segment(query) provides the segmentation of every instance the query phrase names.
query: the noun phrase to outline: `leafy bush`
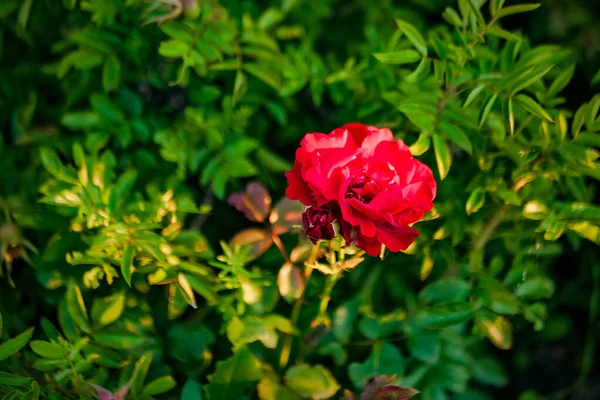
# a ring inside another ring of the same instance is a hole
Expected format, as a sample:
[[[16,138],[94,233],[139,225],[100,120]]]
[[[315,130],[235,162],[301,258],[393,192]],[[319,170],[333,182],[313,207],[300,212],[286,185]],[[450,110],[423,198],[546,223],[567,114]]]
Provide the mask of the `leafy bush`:
[[[572,79],[589,89],[588,77],[576,74],[580,49],[531,42],[525,34],[504,24],[526,12],[543,16],[538,4],[504,4],[504,0],[413,1],[399,7],[391,1],[350,1],[114,0],[4,1],[0,5],[0,65],[1,189],[0,252],[3,256],[0,285],[0,393],[4,399],[131,398],[198,399],[407,398],[419,391],[422,399],[542,398],[553,393],[556,398],[598,398],[594,366],[600,295],[600,209],[595,203],[599,178],[600,95],[562,95]],[[314,247],[298,227],[303,206],[284,198],[285,172],[292,167],[293,152],[305,132],[328,131],[352,120],[391,129],[421,161],[434,168],[439,187],[434,209],[417,225],[422,234],[406,252],[370,258],[334,240]]]

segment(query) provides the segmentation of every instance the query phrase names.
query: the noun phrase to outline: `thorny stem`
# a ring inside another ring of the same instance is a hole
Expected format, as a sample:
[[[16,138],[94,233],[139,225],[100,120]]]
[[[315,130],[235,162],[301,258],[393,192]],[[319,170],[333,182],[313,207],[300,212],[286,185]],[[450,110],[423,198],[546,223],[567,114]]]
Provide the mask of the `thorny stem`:
[[[301,309],[308,286],[309,281],[312,274],[313,269],[311,266],[316,260],[319,250],[319,246],[313,246],[309,259],[305,264],[304,274],[305,278],[304,288],[299,298],[295,302],[292,310],[291,319],[292,326],[296,326],[298,321]],[[280,365],[283,369],[288,365],[293,337],[292,335],[287,335],[280,355]]]

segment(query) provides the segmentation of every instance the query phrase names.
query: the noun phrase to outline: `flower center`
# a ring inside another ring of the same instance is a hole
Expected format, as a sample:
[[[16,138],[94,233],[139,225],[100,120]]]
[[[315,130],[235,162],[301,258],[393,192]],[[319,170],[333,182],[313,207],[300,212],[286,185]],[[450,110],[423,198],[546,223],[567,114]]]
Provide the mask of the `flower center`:
[[[357,198],[361,203],[368,204],[376,195],[382,191],[382,189],[380,185],[369,177],[365,175],[363,175],[354,178],[347,189],[345,195],[345,199]]]

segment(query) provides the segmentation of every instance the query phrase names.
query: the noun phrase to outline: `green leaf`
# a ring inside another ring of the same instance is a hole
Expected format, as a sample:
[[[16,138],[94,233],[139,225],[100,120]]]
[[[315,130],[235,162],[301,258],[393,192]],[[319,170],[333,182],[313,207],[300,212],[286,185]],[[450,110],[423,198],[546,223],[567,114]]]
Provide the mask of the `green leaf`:
[[[358,299],[353,299],[342,304],[335,310],[332,323],[332,332],[339,341],[346,342],[350,340],[353,332],[361,301]]]
[[[194,42],[194,38],[192,34],[188,31],[188,27],[182,23],[175,21],[172,20],[159,24],[159,28],[167,35],[173,39],[183,42],[191,44]]]
[[[274,73],[257,64],[245,62],[243,65],[244,70],[255,77],[262,81],[269,86],[276,90],[281,90],[281,82],[279,77]]]
[[[208,400],[224,400],[239,399],[243,398],[244,388],[250,384],[258,381],[263,377],[263,373],[260,367],[259,360],[245,347],[241,347],[227,360],[217,362],[215,372],[208,377],[209,384],[205,387]]]
[[[71,112],[63,114],[61,120],[61,124],[72,130],[85,130],[98,127],[103,123],[100,117],[96,112],[90,111],[79,111],[77,112]]]
[[[30,346],[35,353],[43,357],[53,359],[66,359],[66,353],[64,349],[60,345],[53,343],[37,340],[35,340],[30,343]]]
[[[460,302],[458,303],[451,303],[438,305],[419,311],[415,317],[415,321],[417,324],[426,328],[435,329],[441,329],[450,326],[463,323],[472,318],[472,308],[470,304],[465,302]]]
[[[130,391],[134,396],[140,394],[145,380],[149,370],[152,363],[153,357],[152,353],[146,352],[141,356],[137,362],[131,381]]]
[[[71,282],[68,287],[65,297],[66,301],[67,310],[73,321],[82,332],[91,333],[86,307],[83,298],[81,290],[77,284]]]
[[[407,346],[411,355],[418,360],[429,364],[433,364],[439,359],[440,353],[440,336],[439,331],[434,331],[422,330],[410,336],[407,342]]]
[[[3,332],[3,320],[2,313],[0,313],[0,339],[2,338]]]
[[[333,396],[341,388],[329,370],[320,365],[312,366],[305,364],[300,365],[291,367],[285,374],[284,379],[286,386],[303,397],[306,397],[318,400],[323,399],[328,399]]]
[[[59,369],[63,369],[68,367],[69,363],[67,359],[58,360],[52,359],[39,359],[34,361],[33,368],[42,371],[55,371]]]
[[[451,166],[451,161],[452,161],[450,152],[444,140],[440,134],[434,133],[433,136],[433,142],[437,165],[438,167],[438,171],[442,180],[445,178],[448,173]]]
[[[549,122],[555,122],[552,118],[537,102],[530,97],[522,94],[520,94],[515,96],[515,100],[517,100],[526,110],[539,117]]]
[[[33,326],[16,337],[7,341],[0,345],[0,362],[16,353],[24,347],[25,347],[33,335],[34,330]]]
[[[475,379],[485,385],[489,385],[497,387],[504,387],[509,381],[507,375],[502,365],[496,360],[490,358],[476,359],[472,369],[473,375]]]
[[[505,7],[498,11],[496,15],[496,19],[498,19],[511,15],[519,13],[527,12],[535,10],[541,6],[541,3],[534,3],[530,4],[523,4],[512,6]]]
[[[288,160],[278,155],[263,147],[259,147],[256,154],[259,161],[264,167],[273,172],[285,172],[291,170],[293,166]]]
[[[180,400],[202,400],[202,386],[198,382],[194,380],[188,379],[183,386],[181,394]]]
[[[493,25],[493,26],[487,28],[486,33],[495,36],[511,41],[515,42],[519,42],[523,39],[518,35],[512,33],[500,28],[497,26]]]
[[[427,45],[423,37],[415,27],[409,23],[400,19],[396,19],[396,22],[400,30],[406,35],[408,39],[423,56],[427,56]]]
[[[94,332],[92,336],[97,344],[115,349],[121,349],[125,350],[137,347],[145,343],[149,339],[147,338],[120,328],[114,328],[110,327],[98,332]]]
[[[576,111],[572,124],[572,126],[571,131],[574,138],[577,138],[585,121],[588,105],[589,104],[585,103]]]
[[[236,73],[236,77],[235,79],[232,100],[233,105],[237,104],[237,103],[245,94],[247,90],[247,80],[245,74],[239,69]]]
[[[10,386],[14,386],[29,385],[31,381],[29,378],[21,376],[9,374],[10,373],[2,372],[0,370],[0,387],[1,385]]]
[[[481,127],[484,123],[488,116],[496,100],[498,95],[494,93],[489,96],[484,102],[484,106],[481,110],[478,120],[478,126]]]
[[[544,76],[555,66],[551,65],[552,66],[532,69],[518,76],[511,82],[513,87],[512,92],[513,94],[521,91],[527,88],[533,84],[541,81]]]
[[[470,92],[462,106],[463,109],[469,106],[478,96],[483,90],[486,86],[484,84],[480,84],[477,86]]]
[[[122,293],[116,293],[110,296],[102,298],[96,298],[94,301],[91,312],[92,320],[96,326],[103,327],[116,321],[121,315],[124,309],[125,301],[125,295]]]
[[[419,294],[419,298],[423,301],[436,303],[449,302],[459,302],[467,299],[471,292],[471,288],[469,283],[459,278],[445,278],[432,283],[423,288]]]
[[[588,111],[586,119],[586,125],[587,129],[593,130],[593,125],[600,110],[600,94],[595,96],[594,96],[588,105],[587,110]]]
[[[395,52],[381,53],[375,53],[372,55],[381,62],[385,64],[405,64],[417,62],[421,59],[421,55],[417,51],[408,49],[410,50],[403,50]]]
[[[46,147],[40,148],[40,154],[43,166],[52,176],[58,180],[70,183],[77,183],[79,182],[75,173],[75,172],[65,167],[60,160],[60,159],[55,151]]]
[[[466,151],[467,153],[472,154],[473,148],[471,142],[469,138],[463,130],[457,126],[451,123],[441,122],[439,125],[440,130],[448,136],[452,142],[462,149]]]
[[[442,15],[445,20],[451,24],[457,27],[461,27],[463,26],[463,22],[456,10],[455,10],[451,7],[446,7],[446,8]]]
[[[127,284],[131,287],[131,277],[133,270],[133,261],[135,253],[135,248],[132,244],[126,247],[123,253],[120,265],[121,267],[121,272]]]
[[[177,385],[176,381],[170,376],[165,376],[156,379],[152,381],[145,386],[142,391],[142,396],[146,395],[147,396],[156,395],[164,393],[176,387]]]
[[[104,63],[103,70],[102,81],[105,92],[109,92],[118,89],[120,81],[121,71],[121,65],[117,57],[108,57],[107,61]]]
[[[178,58],[182,57],[187,54],[190,50],[190,46],[188,44],[181,42],[177,40],[170,40],[168,41],[161,42],[158,51],[161,56],[169,58]]]
[[[470,215],[476,212],[484,205],[485,199],[485,193],[483,189],[478,187],[471,193],[467,201],[466,206],[466,211],[468,215]]]
[[[417,67],[412,73],[405,77],[406,82],[414,83],[418,81],[424,77],[429,71],[431,65],[431,61],[427,57],[423,57],[421,61]]]
[[[551,297],[554,292],[554,283],[549,277],[536,277],[528,278],[521,284],[517,288],[515,292],[517,296],[529,300],[535,300],[547,298]]]
[[[368,359],[362,363],[353,363],[348,366],[348,374],[355,387],[360,388],[364,387],[370,379],[380,375],[402,375],[404,371],[404,361],[402,355],[398,349],[391,344],[385,343],[376,343],[373,347],[372,351]]]
[[[580,143],[587,145],[591,147],[600,147],[600,133],[584,132],[583,132],[577,137],[577,142]]]
[[[124,122],[124,115],[120,108],[113,102],[110,99],[107,95],[103,94],[95,94],[90,97],[90,102],[94,110],[102,117],[107,121],[114,124]]]
[[[275,8],[270,8],[266,9],[257,21],[257,26],[259,29],[264,31],[269,29],[274,26],[280,22],[285,18],[285,14],[282,13],[279,9]]]
[[[567,85],[573,76],[575,69],[575,64],[573,64],[562,71],[555,79],[550,86],[547,93],[547,98],[552,99],[556,97]]]
[[[476,18],[478,23],[482,26],[484,26],[485,25],[485,21],[481,12],[478,5],[475,4],[474,0],[466,0],[466,1],[472,10]]]

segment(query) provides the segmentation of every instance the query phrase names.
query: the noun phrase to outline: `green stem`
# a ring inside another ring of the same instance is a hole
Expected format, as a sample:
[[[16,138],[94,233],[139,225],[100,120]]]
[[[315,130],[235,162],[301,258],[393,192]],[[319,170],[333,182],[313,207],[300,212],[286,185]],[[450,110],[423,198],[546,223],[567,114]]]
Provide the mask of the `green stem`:
[[[335,285],[340,278],[343,271],[339,270],[333,274],[329,275],[327,279],[326,284],[323,295],[322,295],[320,304],[319,309],[319,320],[324,321],[322,320],[327,320],[326,313],[327,308],[330,300],[332,291]]]
[[[308,285],[313,269],[311,266],[316,260],[319,250],[318,246],[314,246],[308,261],[305,264],[304,274],[305,278],[304,288],[299,298],[295,301],[290,319],[293,326],[296,327],[304,300]],[[287,335],[281,350],[279,363],[280,363],[281,368],[286,368],[289,362],[293,337],[292,335]]]

